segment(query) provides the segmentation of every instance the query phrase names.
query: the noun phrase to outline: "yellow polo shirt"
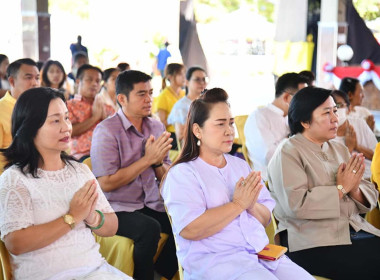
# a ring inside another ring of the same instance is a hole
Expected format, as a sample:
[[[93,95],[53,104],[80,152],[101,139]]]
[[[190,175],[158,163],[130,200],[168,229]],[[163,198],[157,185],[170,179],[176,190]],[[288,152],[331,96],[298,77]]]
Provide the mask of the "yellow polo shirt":
[[[16,99],[11,95],[9,91],[0,99],[0,148],[6,148],[10,145],[12,141],[11,128],[11,118],[12,114],[16,101]],[[0,175],[3,171],[3,167],[5,166],[5,160],[2,154],[0,154]]]
[[[175,103],[180,99],[185,96],[185,91],[181,90],[178,96],[174,92],[171,87],[167,86],[154,101],[155,104],[153,105],[154,111],[155,114],[159,109],[164,110],[167,114],[168,117]],[[169,132],[175,132],[174,126],[172,125],[168,125],[165,129]]]

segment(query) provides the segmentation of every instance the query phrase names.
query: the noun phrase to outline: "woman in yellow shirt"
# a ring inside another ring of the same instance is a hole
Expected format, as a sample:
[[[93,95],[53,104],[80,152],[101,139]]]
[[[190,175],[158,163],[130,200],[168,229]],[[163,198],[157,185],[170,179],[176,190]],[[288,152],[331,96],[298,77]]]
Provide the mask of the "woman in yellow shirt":
[[[185,76],[186,72],[185,66],[181,64],[175,63],[171,63],[166,66],[165,71],[165,76],[163,79],[162,87],[162,91],[155,101],[155,112],[158,116],[161,122],[166,126],[166,130],[171,133],[171,138],[173,138],[172,147],[173,151],[177,149],[177,143],[175,134],[175,130],[173,125],[168,125],[167,118],[171,111],[175,103],[180,99],[185,96],[185,92],[182,88],[185,86],[186,78]],[[166,79],[170,84],[168,87],[166,84]]]

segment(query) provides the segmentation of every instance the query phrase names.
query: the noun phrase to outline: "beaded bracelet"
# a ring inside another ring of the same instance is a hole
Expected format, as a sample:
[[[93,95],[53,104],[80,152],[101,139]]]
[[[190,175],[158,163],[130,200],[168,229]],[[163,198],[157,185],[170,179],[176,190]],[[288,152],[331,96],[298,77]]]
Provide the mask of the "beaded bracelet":
[[[105,217],[103,213],[99,210],[94,210],[99,213],[101,217],[101,220],[98,226],[97,227],[93,227],[89,226],[89,227],[91,230],[95,230],[99,229],[103,226],[105,221]]]
[[[162,166],[164,164],[162,162],[158,164],[154,164],[150,166],[153,168],[157,168]]]

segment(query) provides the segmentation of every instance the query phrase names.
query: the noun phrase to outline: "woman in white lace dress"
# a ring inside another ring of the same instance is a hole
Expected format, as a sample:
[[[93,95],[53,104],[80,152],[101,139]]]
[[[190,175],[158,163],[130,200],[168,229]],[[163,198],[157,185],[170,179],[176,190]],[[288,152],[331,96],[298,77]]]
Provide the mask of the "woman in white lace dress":
[[[115,234],[118,226],[117,218],[91,172],[86,166],[75,161],[62,151],[68,150],[72,128],[63,95],[57,91],[49,88],[35,88],[25,92],[16,103],[12,118],[12,131],[13,141],[10,147],[2,151],[8,162],[7,168],[0,178],[0,225],[1,237],[11,255],[12,271],[15,279],[130,279],[130,277],[107,264],[99,252],[99,246],[95,241],[91,231],[100,236],[111,236]]]

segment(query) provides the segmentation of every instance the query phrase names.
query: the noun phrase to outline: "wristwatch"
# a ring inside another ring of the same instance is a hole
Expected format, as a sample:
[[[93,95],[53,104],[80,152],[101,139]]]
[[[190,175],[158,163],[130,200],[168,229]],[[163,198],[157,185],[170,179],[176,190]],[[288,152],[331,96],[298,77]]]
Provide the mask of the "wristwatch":
[[[343,194],[345,197],[347,194],[347,192],[342,185],[337,185],[337,189],[340,190]]]
[[[64,222],[69,225],[70,225],[71,229],[74,229],[75,227],[75,221],[72,215],[68,214],[67,214],[63,216]]]

